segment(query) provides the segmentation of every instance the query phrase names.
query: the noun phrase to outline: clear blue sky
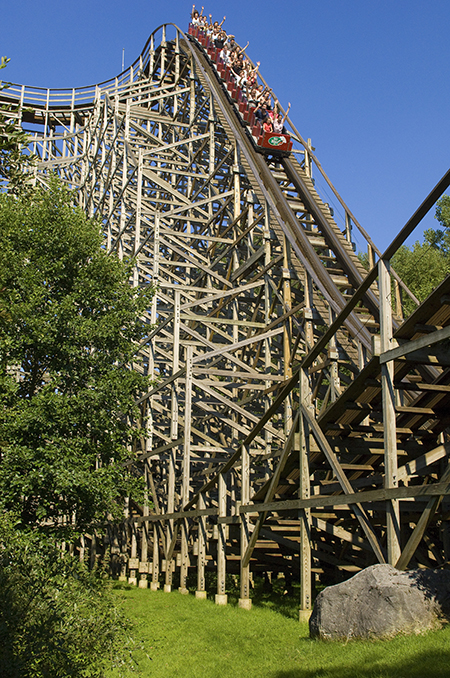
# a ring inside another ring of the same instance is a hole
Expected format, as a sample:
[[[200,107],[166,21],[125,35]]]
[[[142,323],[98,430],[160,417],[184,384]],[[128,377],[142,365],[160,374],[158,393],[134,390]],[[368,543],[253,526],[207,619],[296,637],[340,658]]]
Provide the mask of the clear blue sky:
[[[291,100],[291,117],[304,138],[310,137],[322,166],[352,211],[380,249],[384,249],[450,166],[450,4],[449,0],[366,0],[266,1],[210,0],[204,8],[215,20],[227,16],[224,28],[235,34],[240,45],[250,40],[248,52],[253,61],[260,60],[262,73],[284,106]],[[163,22],[172,22],[186,30],[192,3],[173,0],[165,3],[152,0],[79,0],[74,3],[23,0],[2,4],[0,54],[12,58],[2,76],[15,83],[46,87],[79,87],[108,79],[120,72],[124,47],[126,67],[138,56],[151,32]],[[424,224],[428,227],[438,224],[431,216]]]

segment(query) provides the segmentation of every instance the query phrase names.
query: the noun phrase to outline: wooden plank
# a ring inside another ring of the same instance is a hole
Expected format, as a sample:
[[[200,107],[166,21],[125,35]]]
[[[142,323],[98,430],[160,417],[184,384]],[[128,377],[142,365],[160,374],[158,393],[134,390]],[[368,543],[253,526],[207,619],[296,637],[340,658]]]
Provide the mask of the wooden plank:
[[[372,549],[368,542],[360,537],[338,526],[332,524],[314,516],[312,516],[311,521],[313,526],[317,529],[327,533],[339,539],[340,539],[367,551],[372,552]]]
[[[433,497],[428,501],[427,505],[415,527],[408,541],[396,563],[395,567],[400,570],[406,569],[420,542],[424,535],[426,529],[433,517],[444,495],[438,495]],[[444,472],[440,480],[441,485],[450,479],[450,464]]]
[[[450,338],[450,326],[426,335],[415,340],[412,340],[396,348],[381,353],[380,358],[380,364],[384,364],[392,360],[403,357],[418,350],[431,346],[436,343],[444,341]]]
[[[398,468],[398,479],[402,481],[409,480],[410,477],[417,474],[420,470],[424,470],[446,456],[450,456],[450,443],[446,443],[406,463],[406,464]]]
[[[259,513],[264,511],[277,512],[291,511],[306,508],[348,506],[358,503],[360,504],[378,502],[393,499],[418,499],[438,495],[446,496],[450,494],[450,482],[424,485],[401,487],[360,492],[356,493],[339,495],[314,495],[309,499],[299,500],[301,499],[272,502],[265,504],[253,504],[239,507],[239,512]],[[138,522],[142,521],[141,517]]]
[[[384,466],[385,470],[384,479],[385,487],[389,488],[398,487],[397,431],[396,426],[395,397],[395,391],[393,387],[394,375],[394,363],[393,359],[383,362],[380,359],[381,373],[383,423],[384,445]],[[382,258],[379,262],[380,334],[381,352],[385,355],[392,355],[393,329],[392,318],[390,262]],[[386,506],[387,540],[388,563],[394,565],[400,554],[400,514],[397,500],[391,500]]]
[[[435,391],[445,393],[450,393],[450,385],[444,384],[439,384],[420,382],[412,382],[410,383],[401,381],[394,383],[394,389],[413,391]]]
[[[187,510],[171,513],[161,514],[159,515],[151,514],[147,516],[140,516],[136,519],[138,523],[147,522],[154,522],[170,520],[180,520],[184,518],[197,518],[200,516],[215,516],[219,513],[217,508],[210,508],[206,509]]]
[[[268,332],[264,332],[253,335],[249,338],[232,344],[227,344],[220,348],[198,356],[193,360],[194,364],[210,359],[216,356],[235,351],[245,346],[255,344],[266,339],[271,338],[280,334],[285,330],[282,327]]]

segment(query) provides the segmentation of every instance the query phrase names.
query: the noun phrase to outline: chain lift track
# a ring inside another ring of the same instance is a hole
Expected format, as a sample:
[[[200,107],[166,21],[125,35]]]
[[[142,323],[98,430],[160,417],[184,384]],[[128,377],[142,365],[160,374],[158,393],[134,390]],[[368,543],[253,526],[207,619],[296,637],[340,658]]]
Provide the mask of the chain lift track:
[[[217,604],[226,604],[227,574],[240,574],[240,606],[249,608],[253,574],[284,573],[301,581],[300,615],[309,616],[314,581],[333,582],[376,562],[435,567],[450,560],[448,444],[446,430],[450,422],[450,361],[445,343],[450,337],[450,280],[446,281],[404,322],[402,301],[413,296],[388,265],[403,236],[382,256],[328,180],[312,150],[289,120],[295,147],[287,157],[260,153],[208,50],[170,23],[155,30],[137,61],[116,79],[78,90],[47,90],[11,85],[0,94],[3,101],[18,104],[14,115],[32,135],[31,149],[38,157],[33,179],[43,185],[52,171],[76,191],[79,206],[102,223],[107,251],[134,262],[131,285],[156,287],[147,315],[148,338],[137,350],[134,368],[150,376],[153,386],[139,400],[146,434],[130,453],[130,466],[146,477],[147,497],[143,505],[127,502],[123,528],[110,526],[87,537],[79,549],[90,546],[91,558],[107,547],[120,576],[143,587],[172,589],[175,583],[186,593],[191,574],[197,574],[196,596],[206,597],[206,572],[217,573]],[[405,228],[410,231],[450,183],[448,173]],[[370,277],[355,251],[353,236],[366,247]]]

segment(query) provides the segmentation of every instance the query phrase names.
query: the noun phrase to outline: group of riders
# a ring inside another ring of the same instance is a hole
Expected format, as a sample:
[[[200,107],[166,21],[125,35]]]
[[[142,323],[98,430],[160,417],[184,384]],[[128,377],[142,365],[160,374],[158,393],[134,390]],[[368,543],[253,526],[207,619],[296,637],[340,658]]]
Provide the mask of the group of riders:
[[[260,62],[254,67],[245,54],[248,44],[243,48],[236,43],[234,35],[226,33],[222,27],[226,19],[225,15],[220,23],[212,20],[212,15],[207,16],[203,14],[204,6],[199,13],[193,4],[190,23],[193,27],[198,29],[206,35],[213,46],[218,50],[218,57],[223,64],[228,67],[238,86],[242,91],[249,106],[253,111],[255,118],[261,125],[262,129],[266,132],[278,134],[285,133],[284,125],[290,109],[290,102],[284,116],[279,111],[279,103],[276,98],[272,104],[273,93],[270,88],[258,83],[257,78]]]

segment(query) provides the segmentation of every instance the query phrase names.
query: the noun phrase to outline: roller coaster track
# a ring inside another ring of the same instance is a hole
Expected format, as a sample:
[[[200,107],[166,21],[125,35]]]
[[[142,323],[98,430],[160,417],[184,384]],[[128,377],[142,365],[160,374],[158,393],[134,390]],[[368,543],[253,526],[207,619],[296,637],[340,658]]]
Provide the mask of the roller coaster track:
[[[130,457],[130,466],[146,477],[149,499],[144,505],[128,504],[123,529],[108,525],[91,548],[110,548],[121,576],[157,589],[163,570],[165,590],[170,591],[176,579],[186,592],[190,574],[197,573],[197,596],[205,596],[205,571],[217,570],[217,603],[226,602],[226,573],[240,573],[240,605],[247,607],[253,572],[281,572],[301,579],[301,609],[306,615],[311,606],[311,573],[327,582],[376,562],[436,566],[449,559],[447,445],[448,408],[450,397],[449,362],[442,344],[450,335],[450,285],[447,281],[403,323],[403,300],[416,300],[389,267],[389,258],[381,255],[325,175],[309,142],[305,142],[289,119],[295,145],[289,157],[261,153],[209,49],[171,24],[154,31],[137,61],[115,79],[87,88],[54,91],[11,85],[0,93],[3,102],[15,104],[12,114],[32,134],[31,147],[38,159],[31,179],[45,185],[51,171],[76,190],[80,207],[102,221],[107,251],[134,261],[131,285],[156,287],[147,315],[148,338],[137,350],[134,368],[145,372],[155,385],[139,398],[146,434]],[[368,248],[369,278],[352,241],[352,232]],[[450,182],[447,174],[423,207],[429,209]]]

